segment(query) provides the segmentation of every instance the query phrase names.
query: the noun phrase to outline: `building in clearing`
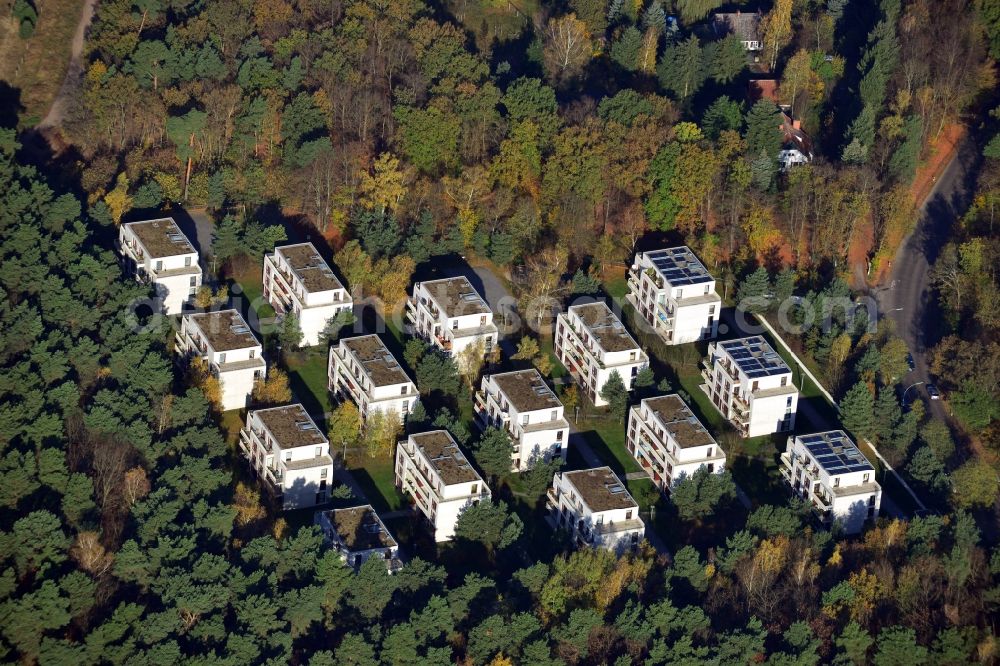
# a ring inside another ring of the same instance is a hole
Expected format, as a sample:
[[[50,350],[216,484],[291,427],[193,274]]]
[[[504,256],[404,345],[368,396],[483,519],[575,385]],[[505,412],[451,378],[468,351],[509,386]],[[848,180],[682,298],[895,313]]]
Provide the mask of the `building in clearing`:
[[[873,521],[878,518],[882,491],[875,478],[875,469],[850,438],[841,429],[813,434],[789,437],[786,450],[781,456],[781,473],[796,495],[808,501],[825,524],[839,523],[847,534],[860,532],[867,521]]]
[[[491,497],[491,492],[479,474],[472,466],[449,433],[445,429],[408,435],[408,439],[398,442],[395,460],[395,478],[397,487],[411,496],[416,506],[433,527],[435,541],[449,541],[454,535],[455,527],[460,516],[467,508]]]
[[[760,335],[740,339],[711,343],[708,348],[708,356],[703,363],[702,374],[706,381],[701,387],[721,414],[732,423],[742,437],[752,437],[790,431],[794,428],[798,397],[798,391],[794,385],[791,369]]]
[[[230,310],[188,314],[182,316],[180,329],[175,335],[175,351],[182,357],[196,357],[202,359],[212,374],[218,378],[220,384],[221,406],[224,411],[245,408],[252,392],[255,380],[265,378],[266,364],[262,356],[262,346],[238,311]]]
[[[414,283],[411,297],[406,304],[406,316],[414,328],[415,334],[452,356],[461,364],[463,351],[471,347],[480,350],[480,354],[490,354],[497,344],[498,330],[493,321],[493,312],[465,276],[455,277]]]
[[[745,50],[751,53],[755,53],[763,49],[763,43],[760,28],[762,17],[761,12],[745,12],[738,11],[729,13],[719,12],[712,15],[712,25],[717,35],[722,36],[733,34],[739,39]]]
[[[645,526],[639,515],[639,507],[621,481],[608,466],[584,470],[561,472],[554,474],[553,483],[547,494],[547,508],[549,512],[549,520],[553,527],[568,529],[576,545],[606,548],[620,552],[636,546],[645,536]]]
[[[321,529],[326,539],[341,556],[348,565],[357,569],[370,558],[377,558],[383,561],[390,572],[397,570],[401,564],[398,558],[398,544],[370,504],[352,507],[315,512],[314,521]]]
[[[564,407],[537,370],[531,369],[483,376],[480,391],[475,394],[474,408],[481,425],[485,427],[494,426],[505,430],[510,434],[514,448],[512,460],[512,471],[526,471],[538,460],[550,461],[557,458],[565,461],[568,449],[569,424],[564,417]]]
[[[558,358],[572,373],[585,393],[595,405],[602,406],[608,403],[599,394],[614,371],[618,372],[627,390],[631,390],[634,378],[642,368],[648,364],[648,358],[605,302],[597,302],[570,306],[567,312],[558,314],[555,338],[555,351]]]
[[[273,253],[264,255],[263,278],[263,295],[279,315],[293,313],[298,319],[303,338],[301,343],[305,346],[320,345],[320,335],[329,321],[343,311],[353,309],[351,296],[335,275],[329,265],[320,255],[313,244],[309,242],[276,247]]]
[[[714,338],[717,333],[722,301],[715,291],[715,280],[689,248],[684,246],[638,253],[628,275],[626,299],[669,346]]]
[[[658,488],[662,491],[669,491],[673,483],[683,478],[692,476],[697,470],[703,467],[710,473],[720,473],[725,469],[726,454],[681,398],[675,394],[646,398],[629,410],[626,445],[629,451]]]
[[[333,472],[333,461],[328,440],[300,403],[248,411],[246,423],[240,434],[240,448],[255,472],[272,495],[279,500],[284,510],[316,506],[327,503]]]
[[[171,217],[122,224],[119,231],[119,249],[127,269],[138,280],[153,283],[164,313],[169,315],[181,313],[184,304],[193,298],[202,282],[202,273],[199,263],[199,254]]]
[[[339,399],[348,396],[355,402],[363,419],[368,420],[374,412],[395,413],[402,422],[419,398],[416,386],[376,334],[341,339],[338,345],[330,347],[328,370],[328,387]]]

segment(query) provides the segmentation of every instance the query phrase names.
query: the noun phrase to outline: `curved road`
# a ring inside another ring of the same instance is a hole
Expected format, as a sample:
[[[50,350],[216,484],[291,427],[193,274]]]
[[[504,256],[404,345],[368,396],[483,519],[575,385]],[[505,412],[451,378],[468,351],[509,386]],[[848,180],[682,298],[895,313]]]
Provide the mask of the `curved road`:
[[[870,290],[878,303],[882,316],[886,316],[895,322],[897,332],[906,343],[913,357],[915,368],[904,379],[904,388],[922,381],[913,391],[926,396],[925,386],[930,380],[928,372],[928,349],[937,342],[937,319],[941,316],[930,285],[929,270],[949,238],[950,227],[965,211],[972,195],[971,180],[979,155],[975,140],[966,136],[959,145],[954,158],[944,169],[920,209],[920,217],[915,228],[900,247],[892,263],[888,284]],[[936,418],[946,419],[946,411],[941,401],[928,400],[929,410]]]

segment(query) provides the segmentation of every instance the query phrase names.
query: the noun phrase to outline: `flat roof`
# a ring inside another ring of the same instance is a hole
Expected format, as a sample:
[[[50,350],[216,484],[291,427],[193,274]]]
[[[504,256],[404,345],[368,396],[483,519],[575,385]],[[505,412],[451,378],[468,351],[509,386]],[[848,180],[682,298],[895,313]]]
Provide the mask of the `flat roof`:
[[[638,350],[639,346],[631,336],[620,321],[602,300],[594,303],[576,305],[569,308],[579,317],[582,323],[602,348],[605,352],[616,352],[634,349]]]
[[[486,314],[492,312],[482,297],[464,276],[448,278],[421,282],[438,305],[448,317],[477,314]]]
[[[207,339],[212,348],[217,352],[222,352],[259,346],[261,345],[240,313],[236,309],[225,310],[187,315],[198,327]]]
[[[855,472],[874,471],[874,467],[844,431],[840,430],[836,430],[806,435],[800,435],[796,437],[801,442],[820,467],[830,475],[835,475]]]
[[[646,405],[657,417],[679,446],[683,448],[715,444],[715,440],[682,399],[676,393],[642,400]]]
[[[300,403],[278,407],[254,410],[260,420],[271,434],[279,448],[283,450],[307,446],[315,446],[327,443],[327,439]]]
[[[591,469],[567,472],[563,473],[564,478],[570,482],[582,499],[592,511],[598,512],[617,509],[638,508],[637,504],[628,491],[625,485],[608,466]]]
[[[480,476],[471,465],[454,440],[445,429],[412,434],[410,437],[441,477],[445,484],[450,485],[481,480]]]
[[[130,228],[139,240],[151,258],[160,258],[188,254],[195,252],[194,247],[172,218],[157,219],[127,223],[126,226]]]
[[[529,369],[492,375],[499,388],[518,412],[557,408],[563,406],[559,400],[536,369]]]
[[[396,384],[409,383],[410,379],[376,334],[371,334],[345,339],[342,342],[356,357],[366,370],[374,385],[379,387]]]
[[[351,551],[362,551],[380,548],[392,548],[398,545],[371,505],[360,506],[330,510],[324,512],[344,546]]]
[[[311,242],[276,247],[275,252],[281,254],[302,283],[307,292],[311,293],[342,289],[344,288],[341,282],[337,279],[328,263],[324,260]]]
[[[785,362],[761,336],[752,336],[750,337],[718,343],[730,356],[739,368],[751,379],[790,373],[790,368]]]
[[[655,269],[669,286],[678,287],[709,282],[714,280],[702,263],[687,246],[676,247],[650,251],[644,253],[645,257],[651,261]]]

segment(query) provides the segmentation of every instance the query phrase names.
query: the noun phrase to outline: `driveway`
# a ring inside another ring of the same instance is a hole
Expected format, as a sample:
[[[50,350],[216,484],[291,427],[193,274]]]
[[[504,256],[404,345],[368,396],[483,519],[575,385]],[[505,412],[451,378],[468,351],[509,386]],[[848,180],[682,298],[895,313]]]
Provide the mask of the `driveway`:
[[[920,209],[920,217],[915,228],[903,243],[892,263],[888,284],[871,290],[878,303],[882,316],[886,316],[895,322],[897,332],[906,343],[914,359],[915,369],[903,378],[904,390],[918,383],[923,383],[907,393],[912,401],[916,395],[927,395],[924,387],[930,379],[928,349],[936,343],[937,322],[941,315],[930,285],[929,271],[949,237],[951,226],[965,211],[973,193],[969,188],[979,157],[975,140],[967,136],[959,145],[955,156],[942,172]],[[946,419],[946,410],[941,401],[928,400],[929,411],[935,418]]]

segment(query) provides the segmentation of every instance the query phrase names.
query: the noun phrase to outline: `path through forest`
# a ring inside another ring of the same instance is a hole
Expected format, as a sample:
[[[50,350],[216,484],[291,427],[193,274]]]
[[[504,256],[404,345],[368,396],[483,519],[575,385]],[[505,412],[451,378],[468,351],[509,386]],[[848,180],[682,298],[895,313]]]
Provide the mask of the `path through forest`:
[[[71,45],[70,64],[63,82],[45,117],[37,126],[39,130],[61,126],[65,116],[66,105],[73,92],[82,80],[83,68],[82,54],[87,30],[94,16],[97,0],[85,0]]]

